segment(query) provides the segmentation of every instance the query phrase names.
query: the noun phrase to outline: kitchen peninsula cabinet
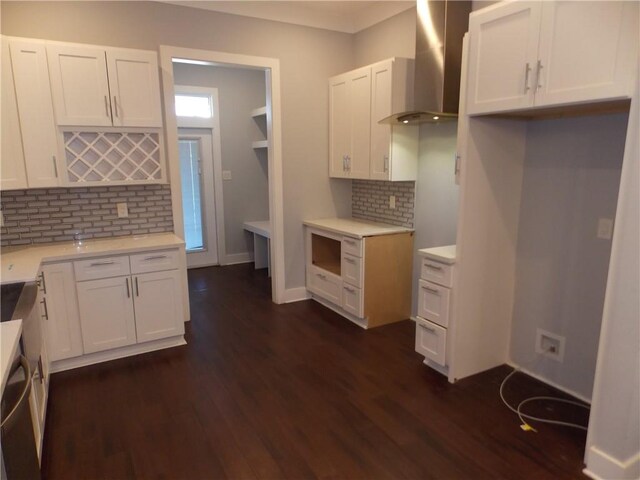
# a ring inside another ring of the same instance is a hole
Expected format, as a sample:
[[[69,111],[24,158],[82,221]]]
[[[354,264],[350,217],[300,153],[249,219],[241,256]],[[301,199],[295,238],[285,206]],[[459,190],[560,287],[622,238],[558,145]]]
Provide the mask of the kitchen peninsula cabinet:
[[[411,303],[411,276],[413,231],[406,228],[358,220],[334,218],[306,221],[306,285],[313,298],[363,328],[370,328],[407,319],[410,315]]]
[[[514,111],[535,107],[547,107],[592,102],[621,100],[630,98],[633,92],[637,60],[638,2],[545,2],[503,2],[471,13],[469,23],[470,45],[469,79],[467,111],[469,115]]]

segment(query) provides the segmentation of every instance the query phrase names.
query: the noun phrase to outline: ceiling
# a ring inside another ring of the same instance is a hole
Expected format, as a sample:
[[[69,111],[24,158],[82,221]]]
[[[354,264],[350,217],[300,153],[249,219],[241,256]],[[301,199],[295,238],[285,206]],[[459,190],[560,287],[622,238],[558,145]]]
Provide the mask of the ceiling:
[[[167,3],[245,16],[326,29],[348,33],[355,33],[362,30],[415,6],[415,1],[394,0],[382,1],[339,1],[335,0],[321,1],[270,1],[266,0],[258,1],[248,0],[220,1],[160,0]]]

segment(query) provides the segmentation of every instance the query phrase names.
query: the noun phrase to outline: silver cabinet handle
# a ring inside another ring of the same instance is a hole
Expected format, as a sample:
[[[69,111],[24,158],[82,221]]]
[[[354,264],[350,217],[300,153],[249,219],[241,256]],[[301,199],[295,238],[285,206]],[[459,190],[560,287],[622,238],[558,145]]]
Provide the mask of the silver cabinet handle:
[[[41,272],[39,276],[41,279],[41,280],[40,284],[42,288],[42,292],[45,294],[47,293],[46,289],[46,285],[44,272]]]
[[[543,67],[541,60],[537,60],[536,75],[536,90],[538,90],[542,87],[541,78],[541,71]]]
[[[389,171],[389,155],[387,154],[385,154],[383,158],[384,162],[384,171],[385,173]]]
[[[48,311],[46,300],[46,298],[43,298],[40,303],[43,305],[44,309],[44,315],[42,315],[42,318],[45,318],[45,320],[49,320]]]
[[[92,267],[97,266],[102,266],[111,265],[117,263],[114,261],[103,261],[101,262],[93,262],[89,265]]]
[[[53,165],[54,169],[55,177],[58,178],[58,172],[56,160],[56,156],[54,154],[52,157]]]
[[[139,297],[139,292],[138,277],[135,277],[135,281],[136,295],[137,296]]]
[[[111,117],[109,107],[109,101],[107,96],[105,94],[104,98],[105,110],[106,116],[110,118]]]
[[[342,159],[343,161],[343,171],[346,171],[347,170],[346,163],[347,155],[343,155]]]
[[[345,286],[344,289],[350,293],[355,293],[355,289],[351,288],[352,287]]]
[[[431,333],[435,334],[436,332],[436,330],[434,328],[430,327],[427,326],[421,323],[420,322],[419,327],[420,327],[426,330]]]
[[[325,280],[326,280],[326,275],[320,274],[321,273],[316,273],[316,277],[317,276],[322,279]]]
[[[38,370],[39,378],[41,385],[44,381],[44,374],[43,369],[42,358],[43,357],[39,356],[37,364]]]
[[[454,171],[454,175],[458,175],[460,171],[459,163],[460,161],[460,155],[456,152],[455,156]]]
[[[347,155],[347,168],[350,173],[351,171],[351,156],[349,155]]]
[[[343,241],[348,244],[351,245],[355,245],[355,240],[347,239],[348,238],[343,238]]]
[[[436,289],[430,287],[422,286],[421,288],[432,293],[439,295],[440,293],[440,291]]]
[[[434,270],[441,271],[444,269],[440,266],[439,266],[427,263],[428,264],[425,264],[427,267],[432,269]]]
[[[117,99],[115,95],[113,97],[113,103],[115,115],[117,117],[119,117],[118,108]]]
[[[355,264],[356,263],[354,259],[348,257],[344,257],[344,260],[349,263],[351,264]]]
[[[125,278],[126,284],[127,298],[130,298],[130,294],[129,279],[128,277]]]
[[[149,256],[144,258],[145,261],[152,260],[160,259],[164,259],[167,258],[167,255],[152,255],[154,256]]]
[[[525,85],[524,92],[526,93],[530,90],[529,83],[529,76],[531,69],[530,65],[527,61],[526,65],[525,74],[525,79],[524,83]]]

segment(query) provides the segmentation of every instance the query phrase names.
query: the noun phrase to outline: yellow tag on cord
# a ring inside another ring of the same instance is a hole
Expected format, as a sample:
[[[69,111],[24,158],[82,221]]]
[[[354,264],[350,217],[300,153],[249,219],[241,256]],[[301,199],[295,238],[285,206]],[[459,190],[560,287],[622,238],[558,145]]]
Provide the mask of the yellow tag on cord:
[[[520,428],[524,431],[532,431],[537,433],[537,430],[533,427],[525,423],[525,424],[520,425]]]

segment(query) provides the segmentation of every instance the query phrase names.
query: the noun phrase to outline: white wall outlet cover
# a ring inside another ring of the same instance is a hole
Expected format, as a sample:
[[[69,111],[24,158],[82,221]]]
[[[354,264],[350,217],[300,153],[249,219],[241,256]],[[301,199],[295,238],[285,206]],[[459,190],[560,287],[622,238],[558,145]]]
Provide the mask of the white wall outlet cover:
[[[613,223],[614,225],[613,219],[607,218],[598,218],[597,234],[597,238],[610,240],[612,239],[613,229]]]
[[[541,354],[547,357],[562,363],[564,358],[565,344],[565,337],[547,331],[539,328],[536,331],[536,339],[535,350],[537,354]]]
[[[232,174],[230,170],[223,170],[222,172],[222,176],[223,180],[231,180],[232,178]]]
[[[396,197],[393,195],[392,194],[389,198],[389,206],[391,209],[395,209],[396,207]]]
[[[116,204],[117,208],[117,214],[119,218],[124,218],[128,217],[128,208],[127,203],[123,202],[124,203],[118,203]]]

